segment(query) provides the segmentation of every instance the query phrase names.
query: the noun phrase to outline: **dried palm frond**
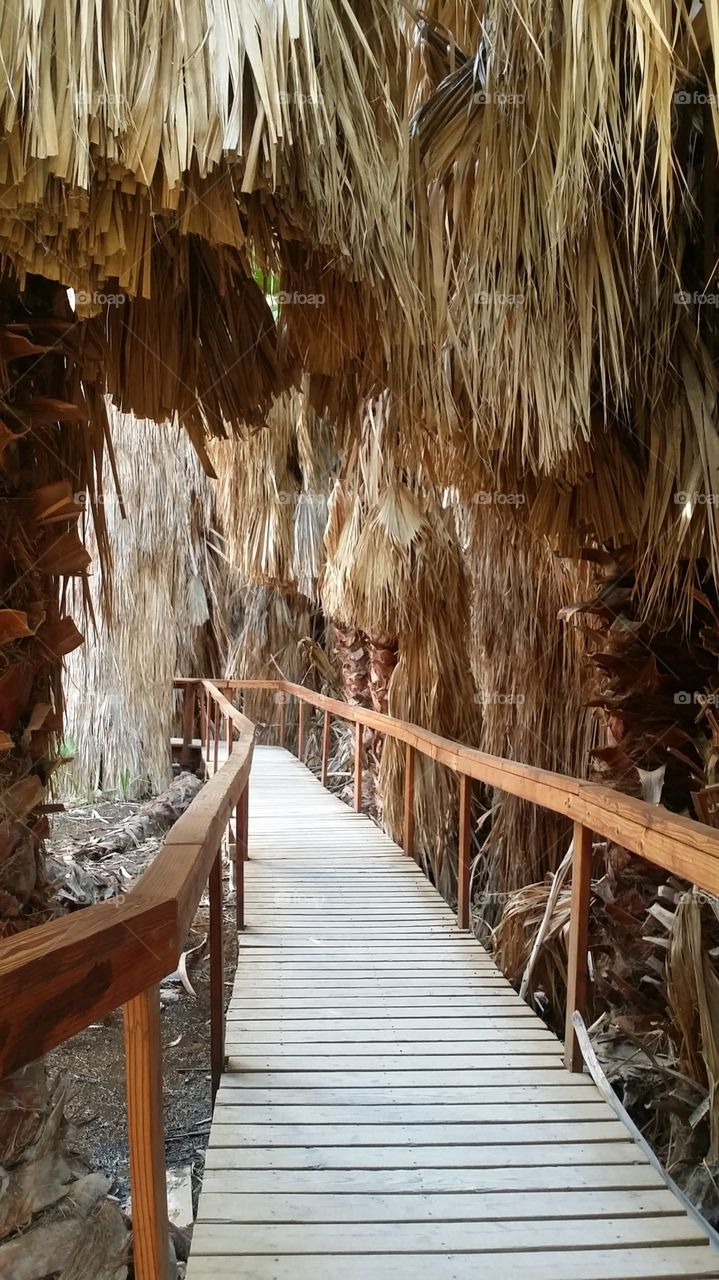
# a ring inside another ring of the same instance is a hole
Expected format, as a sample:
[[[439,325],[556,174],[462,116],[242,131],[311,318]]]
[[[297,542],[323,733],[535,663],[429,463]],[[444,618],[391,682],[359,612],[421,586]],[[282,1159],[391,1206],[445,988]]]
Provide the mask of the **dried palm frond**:
[[[208,617],[208,602],[198,571],[201,554],[199,540],[210,525],[210,486],[185,435],[175,427],[162,427],[111,412],[116,474],[123,503],[122,508],[108,464],[103,477],[105,489],[99,500],[111,535],[113,592],[109,600],[101,598],[101,582],[96,576],[90,580],[90,597],[97,626],[87,630],[85,646],[71,654],[65,664],[66,731],[73,760],[60,778],[65,791],[76,794],[93,791],[100,786],[133,795],[163,790],[170,778],[170,737],[173,707],[173,677],[195,670],[202,630]],[[85,611],[80,591],[73,592],[74,615],[81,622]],[[85,543],[94,552],[94,532],[88,525]]]

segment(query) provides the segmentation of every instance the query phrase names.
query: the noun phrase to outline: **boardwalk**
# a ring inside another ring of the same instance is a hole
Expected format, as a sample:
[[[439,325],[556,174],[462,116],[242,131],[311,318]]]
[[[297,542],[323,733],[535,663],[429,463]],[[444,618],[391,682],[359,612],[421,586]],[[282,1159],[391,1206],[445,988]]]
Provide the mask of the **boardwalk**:
[[[228,1019],[228,1069],[218,1094],[187,1280],[479,1280],[630,1280],[719,1275],[718,1258],[589,1081],[564,1071],[560,1045],[512,989],[477,942],[457,929],[452,914],[410,860],[369,821],[335,800],[291,754],[278,748],[256,750],[250,794],[250,862],[247,868],[247,921]]]

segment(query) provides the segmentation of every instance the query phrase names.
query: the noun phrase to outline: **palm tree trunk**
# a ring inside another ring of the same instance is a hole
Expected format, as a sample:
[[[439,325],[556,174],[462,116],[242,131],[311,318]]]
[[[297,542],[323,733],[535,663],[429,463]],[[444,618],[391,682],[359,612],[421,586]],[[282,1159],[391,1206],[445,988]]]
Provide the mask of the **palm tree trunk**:
[[[70,388],[82,389],[70,351],[72,316],[64,289],[33,277],[22,294],[5,281],[0,299],[0,939],[48,919],[53,910],[44,872],[44,840],[49,828],[44,805],[49,778],[58,761],[55,749],[62,723],[61,658],[83,640],[76,628],[61,612],[61,577],[83,572],[88,560],[76,527],[83,506],[76,496],[85,486],[89,464],[73,467],[71,457],[92,458],[92,431]],[[70,1280],[122,1280],[127,1234],[121,1214],[107,1199],[109,1178],[89,1172],[68,1153],[64,1115],[66,1082],[49,1083],[43,1062],[39,1060],[0,1083],[0,1275],[19,1280],[42,1280],[49,1276]]]

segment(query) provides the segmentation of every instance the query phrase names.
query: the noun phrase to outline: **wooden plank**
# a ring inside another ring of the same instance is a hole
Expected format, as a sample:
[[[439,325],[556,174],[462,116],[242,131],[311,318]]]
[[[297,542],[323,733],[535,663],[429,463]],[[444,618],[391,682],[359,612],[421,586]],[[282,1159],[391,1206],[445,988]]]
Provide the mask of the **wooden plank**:
[[[599,1121],[539,1121],[535,1123],[430,1123],[332,1124],[331,1139],[340,1146],[362,1145],[379,1146],[468,1144],[508,1146],[513,1143],[590,1142],[623,1141],[627,1132],[618,1119]],[[303,1123],[293,1120],[285,1124],[241,1123],[232,1120],[226,1125],[216,1118],[213,1123],[210,1141],[211,1145],[242,1144],[270,1146],[316,1146],[328,1132],[325,1122]]]
[[[580,1166],[605,1167],[646,1165],[646,1159],[625,1133],[623,1140],[591,1142],[571,1142],[565,1138],[549,1144],[532,1143],[507,1146],[460,1143],[449,1145],[375,1145],[349,1146],[338,1143],[329,1144],[249,1147],[238,1142],[230,1147],[212,1143],[206,1153],[205,1169],[222,1170],[388,1170],[474,1169],[487,1172],[562,1167],[565,1171]]]
[[[425,1192],[384,1194],[373,1192],[367,1193],[317,1194],[295,1192],[268,1195],[251,1192],[239,1195],[228,1192],[206,1190],[197,1223],[302,1225],[313,1224],[433,1223],[466,1222],[470,1224],[508,1221],[519,1224],[533,1218],[541,1222],[552,1220],[562,1224],[577,1219],[626,1219],[649,1216],[683,1217],[683,1211],[666,1186],[658,1189],[607,1191],[597,1190],[504,1192],[500,1191],[446,1194]]]
[[[501,1222],[425,1222],[393,1222],[391,1234],[381,1225],[345,1223],[257,1224],[196,1223],[193,1234],[193,1249],[198,1254],[219,1255],[266,1253],[275,1256],[287,1253],[340,1253],[370,1255],[389,1246],[397,1254],[427,1251],[487,1254],[506,1248],[509,1228]],[[590,1248],[664,1244],[700,1244],[703,1238],[698,1228],[684,1215],[655,1217],[647,1215],[628,1219],[572,1219],[563,1221],[561,1231],[555,1221],[516,1220],[511,1223],[511,1241],[514,1250],[556,1248],[560,1236],[562,1248]]]
[[[564,1250],[496,1251],[486,1258],[492,1274],[505,1280],[594,1280],[672,1280],[676,1277],[691,1280],[717,1276],[717,1254],[706,1246],[663,1246],[658,1247]],[[479,1280],[482,1264],[475,1253],[445,1255],[414,1252],[404,1260],[395,1253],[372,1252],[369,1266],[367,1258],[343,1253],[272,1256],[265,1255],[243,1256],[243,1274],[250,1280],[315,1280],[324,1276],[342,1276],[343,1280],[366,1280],[370,1270],[373,1280],[398,1280],[405,1265],[413,1280]],[[192,1254],[185,1280],[238,1280],[237,1256],[207,1258]]]
[[[596,1095],[588,1101],[543,1101],[539,1103],[522,1103],[511,1101],[487,1104],[475,1103],[456,1104],[450,1101],[428,1105],[407,1101],[384,1105],[370,1100],[365,1103],[317,1104],[310,1102],[295,1104],[273,1102],[269,1105],[245,1104],[244,1100],[216,1106],[213,1119],[214,1128],[224,1125],[237,1126],[249,1125],[270,1127],[292,1125],[333,1127],[339,1125],[375,1128],[381,1124],[435,1128],[442,1133],[454,1125],[482,1125],[486,1126],[552,1124],[565,1122],[603,1125],[612,1122],[613,1114],[604,1102]]]
[[[290,1082],[284,1072],[225,1073],[222,1080],[222,1091],[228,1090],[243,1094],[255,1094],[259,1089],[272,1090],[290,1087],[299,1092],[321,1090],[409,1090],[425,1092],[423,1085],[435,1090],[450,1090],[471,1088],[487,1100],[507,1087],[534,1092],[538,1089],[561,1089],[565,1096],[574,1096],[575,1092],[593,1089],[591,1082],[575,1075],[569,1079],[559,1063],[549,1063],[539,1067],[523,1068],[509,1065],[504,1069],[477,1071],[475,1080],[462,1070],[427,1071],[397,1068],[393,1071],[377,1072],[321,1072],[294,1072]]]
[[[133,1211],[134,1265],[137,1280],[154,1280],[169,1276],[169,1228],[168,1224],[163,1109],[162,1061],[159,986],[154,986],[124,1005],[129,1154]]]
[[[227,1025],[236,1039],[244,1037],[254,1042],[267,1044],[280,1043],[287,1045],[333,1044],[337,1046],[335,1052],[351,1052],[352,1043],[397,1042],[405,1041],[419,1043],[468,1040],[480,1044],[489,1042],[499,1050],[507,1045],[501,1034],[513,1033],[513,1039],[550,1045],[553,1053],[558,1055],[559,1047],[549,1031],[505,1018],[498,1027],[494,1019],[491,1024],[448,1026],[440,1020],[435,1027],[392,1024],[388,1026],[377,1020],[367,1026],[354,1026],[352,1018],[338,1031],[333,1024],[322,1026],[311,1024],[306,1026],[300,1021],[276,1023],[268,1027],[241,1020],[231,1013]]]
[[[468,1084],[448,1086],[416,1085],[412,1086],[390,1085],[368,1087],[361,1085],[338,1084],[297,1087],[295,1082],[282,1084],[274,1077],[271,1086],[257,1087],[247,1080],[242,1087],[222,1086],[217,1095],[217,1104],[226,1107],[313,1107],[364,1108],[368,1107],[419,1108],[428,1112],[437,1107],[440,1120],[447,1115],[445,1107],[465,1111],[469,1106],[472,1119],[527,1119],[522,1106],[541,1107],[547,1103],[546,1119],[553,1118],[552,1107],[571,1108],[577,1101],[603,1107],[592,1081],[579,1080],[575,1087],[568,1090],[560,1078],[554,1085],[500,1083],[494,1087]],[[587,1118],[595,1118],[584,1105],[581,1109]],[[245,1117],[253,1121],[257,1118],[248,1111]],[[496,1116],[490,1115],[487,1108],[496,1108]],[[570,1118],[576,1118],[576,1112],[570,1112]],[[285,1116],[281,1113],[278,1117],[281,1123]]]
[[[492,1091],[514,1085],[521,1087],[562,1089],[564,1097],[570,1096],[577,1089],[591,1088],[591,1083],[574,1074],[569,1080],[560,1062],[548,1062],[540,1059],[539,1063],[528,1066],[509,1066],[492,1070],[477,1070],[474,1076],[465,1070],[424,1071],[420,1069],[398,1068],[392,1071],[293,1071],[292,1080],[288,1080],[286,1071],[228,1071],[221,1081],[221,1087],[242,1093],[248,1089],[268,1089],[290,1085],[297,1089],[359,1088],[364,1089],[416,1089],[428,1084],[435,1088],[453,1089],[467,1087]]]
[[[543,1166],[471,1168],[357,1169],[352,1168],[264,1169],[206,1169],[203,1180],[203,1191],[218,1194],[244,1195],[248,1193],[267,1195],[304,1193],[319,1196],[347,1193],[402,1193],[515,1192],[560,1191],[573,1194],[578,1191],[596,1189],[621,1191],[665,1188],[665,1184],[659,1175],[648,1163],[619,1165],[592,1164],[578,1165],[573,1163]]]
[[[359,1053],[357,1046],[351,1046],[351,1053],[329,1055],[308,1052],[298,1055],[296,1046],[267,1049],[260,1045],[248,1045],[241,1039],[236,1041],[228,1031],[226,1046],[229,1058],[228,1069],[237,1071],[298,1070],[349,1070],[357,1067],[360,1062],[363,1068],[376,1071],[391,1070],[403,1060],[427,1070],[446,1067],[449,1059],[456,1065],[464,1062],[468,1070],[476,1070],[478,1063],[477,1046],[466,1043],[450,1043],[432,1044],[430,1053],[422,1044],[377,1045],[374,1052]],[[539,1059],[556,1056],[553,1049],[529,1042],[515,1051],[517,1060]],[[507,1044],[482,1056],[487,1066],[493,1068],[507,1064]]]

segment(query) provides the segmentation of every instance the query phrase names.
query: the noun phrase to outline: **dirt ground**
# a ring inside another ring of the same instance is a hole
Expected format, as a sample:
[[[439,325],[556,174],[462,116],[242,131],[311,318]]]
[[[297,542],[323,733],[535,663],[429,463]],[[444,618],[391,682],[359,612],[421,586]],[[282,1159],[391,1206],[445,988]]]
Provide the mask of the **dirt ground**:
[[[177,975],[160,984],[164,1075],[164,1114],[168,1168],[191,1167],[195,1210],[200,1185],[211,1116],[208,909],[206,897],[201,903],[185,948],[190,954],[187,961],[188,976],[196,995],[188,994]],[[47,1056],[50,1071],[67,1073],[74,1089],[66,1114],[74,1129],[73,1145],[93,1168],[105,1171],[113,1180],[112,1193],[124,1207],[129,1193],[124,1050],[122,1010],[117,1010]],[[72,856],[83,841],[136,812],[140,805],[105,797],[87,804],[80,804],[55,817],[47,853],[60,858]],[[94,873],[119,877],[127,890],[151,862],[162,842],[160,837],[145,841],[132,850],[85,864]],[[230,891],[225,874],[225,977],[228,1000],[236,962],[234,892]]]

